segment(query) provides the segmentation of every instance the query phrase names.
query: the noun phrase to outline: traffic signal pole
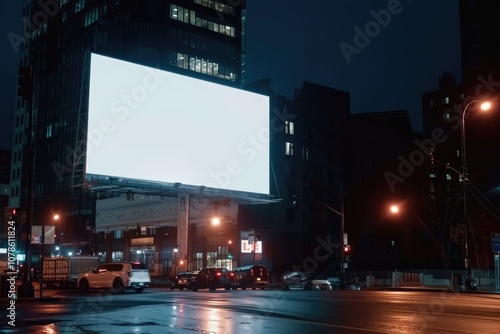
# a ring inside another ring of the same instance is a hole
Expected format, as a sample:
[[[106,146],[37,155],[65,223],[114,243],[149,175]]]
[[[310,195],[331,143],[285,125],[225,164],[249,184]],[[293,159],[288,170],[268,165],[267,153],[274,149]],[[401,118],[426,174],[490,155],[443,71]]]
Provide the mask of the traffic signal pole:
[[[317,199],[310,197],[304,197],[313,200],[320,204],[326,208],[340,216],[341,219],[340,238],[339,246],[340,250],[340,281],[341,279],[340,289],[345,289],[345,265],[346,261],[344,259],[345,254],[344,249],[346,245],[344,241],[344,226],[345,222],[344,217],[345,217],[344,210],[344,203],[343,184],[341,180],[340,185],[340,191],[341,199],[340,198],[341,211],[340,212],[334,209],[330,206]],[[298,204],[298,197],[294,195],[294,206],[297,201]]]

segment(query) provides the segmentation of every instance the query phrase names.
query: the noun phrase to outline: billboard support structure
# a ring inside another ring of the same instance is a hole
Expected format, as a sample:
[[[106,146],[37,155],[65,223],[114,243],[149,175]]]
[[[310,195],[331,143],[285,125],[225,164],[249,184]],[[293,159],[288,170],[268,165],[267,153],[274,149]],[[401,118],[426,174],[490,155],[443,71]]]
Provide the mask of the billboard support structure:
[[[72,185],[71,189],[78,187],[82,187],[84,183],[85,167],[86,152],[87,130],[88,108],[90,74],[90,52],[86,50],[84,57],[84,61],[80,93],[80,97],[75,144],[74,151],[72,152],[73,156],[72,177],[71,181]]]
[[[178,254],[180,254],[180,259],[184,259],[185,263],[181,265],[179,259],[175,259],[178,261],[175,265],[177,272],[182,271],[187,271],[189,267],[188,240],[188,232],[190,209],[190,198],[189,193],[178,193],[178,212],[177,235],[177,240]]]

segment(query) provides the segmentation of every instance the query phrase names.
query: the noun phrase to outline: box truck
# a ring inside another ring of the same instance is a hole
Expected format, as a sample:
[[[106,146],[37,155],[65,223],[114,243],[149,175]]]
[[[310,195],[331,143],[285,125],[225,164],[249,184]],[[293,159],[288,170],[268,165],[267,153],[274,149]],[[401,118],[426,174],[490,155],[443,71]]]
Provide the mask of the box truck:
[[[98,267],[100,263],[99,257],[89,256],[74,256],[70,257],[53,257],[44,259],[43,268],[43,282],[47,288],[58,287],[76,287],[79,274],[90,271]]]

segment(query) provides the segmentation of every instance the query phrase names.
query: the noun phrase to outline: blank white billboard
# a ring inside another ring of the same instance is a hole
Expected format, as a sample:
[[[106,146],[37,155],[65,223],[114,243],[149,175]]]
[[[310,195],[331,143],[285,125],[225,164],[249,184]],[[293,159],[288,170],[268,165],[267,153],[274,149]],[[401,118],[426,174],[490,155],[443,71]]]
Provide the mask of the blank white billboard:
[[[269,194],[269,97],[168,72],[99,55],[92,54],[91,59],[88,119],[86,173],[96,175],[173,183],[263,194]]]

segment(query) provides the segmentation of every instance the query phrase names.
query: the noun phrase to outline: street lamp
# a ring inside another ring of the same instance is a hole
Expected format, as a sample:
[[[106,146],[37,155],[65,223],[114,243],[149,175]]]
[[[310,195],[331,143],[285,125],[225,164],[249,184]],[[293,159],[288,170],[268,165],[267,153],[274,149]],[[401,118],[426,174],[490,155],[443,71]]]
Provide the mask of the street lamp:
[[[174,256],[174,261],[173,261],[175,265],[174,274],[176,276],[177,276],[178,264],[178,253],[179,249],[178,246],[176,246],[173,248]]]
[[[40,281],[40,291],[39,289],[40,298],[42,298],[43,285],[44,265],[44,256],[46,239],[45,235],[46,231],[45,225],[42,226],[41,247],[41,260]],[[59,220],[59,215],[55,214],[52,221],[55,226],[55,222]]]
[[[466,187],[467,177],[466,149],[465,130],[465,116],[468,108],[474,103],[481,103],[480,107],[483,111],[490,109],[491,105],[489,102],[478,100],[473,100],[465,106],[462,114],[461,123],[461,144],[462,182],[462,188],[463,210],[464,214],[465,234],[465,256],[464,263],[467,270],[468,277],[471,277],[471,272],[469,260],[468,233],[469,234],[468,214],[467,209],[467,191]]]

